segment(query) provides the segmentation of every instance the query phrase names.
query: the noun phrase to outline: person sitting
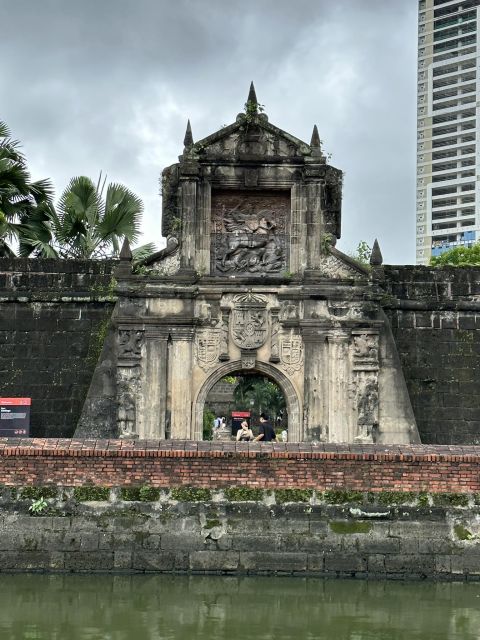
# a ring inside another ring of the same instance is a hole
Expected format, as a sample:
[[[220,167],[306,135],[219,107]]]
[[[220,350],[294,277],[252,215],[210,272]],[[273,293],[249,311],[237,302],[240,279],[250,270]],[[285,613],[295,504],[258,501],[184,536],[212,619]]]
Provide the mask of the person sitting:
[[[254,441],[260,441],[267,442],[276,441],[276,434],[268,418],[268,416],[263,413],[260,415],[260,419],[259,434],[254,439]]]
[[[249,426],[248,422],[247,420],[243,420],[241,424],[241,428],[238,430],[236,438],[237,441],[249,441],[253,440],[253,433]]]

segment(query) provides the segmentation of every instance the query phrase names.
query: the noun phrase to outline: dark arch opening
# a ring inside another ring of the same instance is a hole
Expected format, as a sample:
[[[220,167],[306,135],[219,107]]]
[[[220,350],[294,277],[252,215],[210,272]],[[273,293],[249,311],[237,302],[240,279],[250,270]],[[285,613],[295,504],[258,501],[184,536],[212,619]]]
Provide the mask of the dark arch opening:
[[[301,406],[297,392],[289,379],[278,369],[269,363],[257,362],[254,369],[246,369],[242,366],[241,361],[231,361],[222,365],[208,377],[198,392],[194,400],[192,421],[194,428],[193,438],[200,441],[203,436],[203,417],[205,404],[209,393],[218,382],[227,376],[234,376],[253,375],[265,377],[279,387],[285,399],[285,412],[288,419],[288,437],[290,441],[300,441],[303,433],[301,421]]]

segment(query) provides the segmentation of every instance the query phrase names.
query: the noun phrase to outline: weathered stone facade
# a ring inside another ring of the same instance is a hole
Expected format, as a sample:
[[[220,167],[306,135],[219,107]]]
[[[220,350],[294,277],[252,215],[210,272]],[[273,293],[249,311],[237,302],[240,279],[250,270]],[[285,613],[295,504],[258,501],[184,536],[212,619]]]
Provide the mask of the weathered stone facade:
[[[204,403],[209,390],[225,375],[254,371],[269,377],[279,385],[286,398],[290,441],[415,443],[419,437],[396,350],[380,301],[383,294],[375,278],[370,278],[367,270],[334,247],[340,232],[342,172],[326,163],[315,127],[310,145],[273,126],[259,109],[252,90],[246,114],[239,114],[235,123],[194,144],[189,127],[180,161],[163,172],[163,232],[168,235],[168,247],[145,262],[141,275],[131,275],[126,246],[117,273],[119,298],[115,317],[116,335],[117,432],[121,437],[201,439]],[[105,420],[100,416],[96,432],[92,413],[84,412],[83,423],[90,426],[79,433],[104,433]]]

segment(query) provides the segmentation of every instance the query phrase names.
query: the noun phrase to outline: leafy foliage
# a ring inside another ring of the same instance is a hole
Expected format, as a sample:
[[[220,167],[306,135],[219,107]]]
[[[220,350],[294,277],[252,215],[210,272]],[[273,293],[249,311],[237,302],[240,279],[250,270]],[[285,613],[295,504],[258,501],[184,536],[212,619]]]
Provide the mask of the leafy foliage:
[[[203,440],[212,440],[213,434],[213,425],[215,418],[214,414],[210,409],[205,409],[203,415]]]
[[[355,255],[351,256],[363,265],[370,265],[370,259],[372,251],[371,247],[369,246],[367,242],[362,240],[360,241],[354,254]]]
[[[0,121],[0,256],[15,255],[14,245],[18,243],[20,255],[26,256],[32,254],[45,257],[51,257],[56,254],[49,243],[51,236],[48,225],[49,213],[52,205],[51,201],[53,194],[51,183],[47,180],[32,181],[29,174],[25,157],[20,150],[19,142],[11,138],[10,130],[4,122]]]
[[[284,395],[280,388],[266,377],[253,375],[241,377],[234,391],[234,398],[236,406],[239,410],[247,410],[253,407],[256,414],[267,413],[273,421],[286,407]]]
[[[55,242],[60,256],[66,258],[87,259],[118,255],[123,238],[127,237],[130,242],[135,242],[140,232],[140,225],[143,206],[141,199],[123,185],[112,183],[108,185],[104,196],[106,178],[100,176],[96,186],[89,177],[81,176],[73,177],[61,197],[56,210],[52,208],[50,218]]]
[[[475,243],[470,247],[460,246],[451,248],[440,255],[431,258],[430,264],[433,266],[476,266],[480,265],[480,243]]]

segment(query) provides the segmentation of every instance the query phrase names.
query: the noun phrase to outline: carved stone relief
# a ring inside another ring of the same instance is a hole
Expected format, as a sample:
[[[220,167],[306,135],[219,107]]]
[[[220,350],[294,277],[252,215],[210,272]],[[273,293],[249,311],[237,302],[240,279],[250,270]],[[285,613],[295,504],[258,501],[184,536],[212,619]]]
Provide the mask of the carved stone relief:
[[[282,322],[290,320],[298,320],[300,316],[299,314],[299,310],[298,306],[292,303],[287,302],[283,302],[280,306],[279,318]]]
[[[267,318],[266,301],[264,297],[249,293],[234,297],[234,307],[232,313],[232,338],[235,345],[242,349],[257,349],[265,343],[267,336]]]
[[[379,396],[378,377],[379,363],[378,359],[379,349],[379,334],[374,330],[355,330],[352,337],[353,347],[353,374],[355,379],[357,416],[357,434],[355,438],[355,442],[366,443],[374,442],[378,425],[378,418]]]
[[[359,272],[332,254],[329,254],[322,256],[320,267],[320,270],[323,276],[334,279],[339,278],[359,278]]]
[[[127,329],[119,329],[118,336],[118,354],[119,358],[138,358],[141,356],[141,352],[144,336],[143,330]]]
[[[303,341],[301,336],[290,333],[291,334],[281,336],[280,341],[279,355],[281,367],[290,375],[292,375],[302,367],[304,358]]]
[[[358,430],[354,441],[362,443],[370,443],[374,442],[375,432],[378,426],[378,407],[379,403],[378,380],[378,376],[377,372],[366,373],[360,371],[357,375],[357,422]]]
[[[212,274],[253,273],[273,273],[285,270],[287,265],[286,232],[287,217],[290,209],[290,197],[288,192],[273,192],[220,191],[212,193],[212,235],[211,240]]]
[[[117,367],[117,397],[118,401],[117,422],[118,430],[120,438],[137,438],[136,425],[136,402],[140,373],[140,366],[132,367]]]
[[[194,345],[195,347],[195,356],[196,362],[200,368],[207,372],[216,366],[219,360],[221,343],[221,331],[217,329],[201,329],[196,332]]]

